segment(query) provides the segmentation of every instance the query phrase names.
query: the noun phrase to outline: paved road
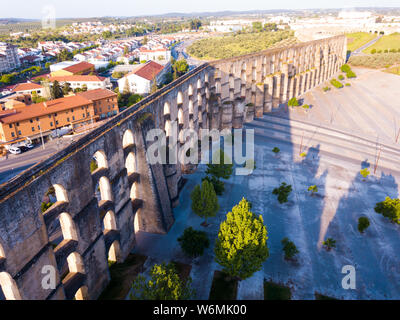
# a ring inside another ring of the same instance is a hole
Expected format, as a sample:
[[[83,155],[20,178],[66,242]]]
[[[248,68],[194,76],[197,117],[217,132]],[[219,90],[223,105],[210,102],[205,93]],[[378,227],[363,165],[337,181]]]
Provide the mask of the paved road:
[[[355,50],[351,53],[351,56],[360,54],[365,49],[372,45],[379,40],[382,36],[382,35],[379,36],[361,47]]]
[[[172,54],[174,58],[174,59],[178,59],[182,58],[186,59],[189,65],[190,69],[191,70],[204,63],[204,61],[201,61],[193,58],[187,54],[186,49],[192,44],[194,40],[186,40],[176,45],[172,50]]]
[[[51,141],[45,144],[45,149],[43,149],[42,145],[38,145],[34,148],[24,153],[18,155],[8,154],[8,158],[4,157],[0,157],[0,184],[5,182],[35,164],[49,157],[53,154],[62,149],[68,146],[73,140],[65,138],[59,138]]]

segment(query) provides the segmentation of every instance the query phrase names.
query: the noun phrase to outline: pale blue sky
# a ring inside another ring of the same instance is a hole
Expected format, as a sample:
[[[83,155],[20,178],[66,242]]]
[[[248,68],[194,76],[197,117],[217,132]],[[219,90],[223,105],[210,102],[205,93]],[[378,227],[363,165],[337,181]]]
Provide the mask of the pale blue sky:
[[[1,7],[0,18],[7,18],[13,17],[20,18],[29,18],[40,19],[43,15],[43,8],[47,5],[52,5],[56,10],[56,14],[57,18],[70,17],[88,17],[111,16],[131,16],[161,14],[172,12],[181,12],[185,13],[196,12],[206,12],[229,10],[239,11],[250,10],[287,9],[320,8],[333,8],[370,7],[378,6],[381,7],[400,7],[400,0],[338,0],[334,1],[330,0],[281,0],[277,1],[265,0],[183,0],[132,0],[46,0],[0,0],[0,2],[7,2]]]

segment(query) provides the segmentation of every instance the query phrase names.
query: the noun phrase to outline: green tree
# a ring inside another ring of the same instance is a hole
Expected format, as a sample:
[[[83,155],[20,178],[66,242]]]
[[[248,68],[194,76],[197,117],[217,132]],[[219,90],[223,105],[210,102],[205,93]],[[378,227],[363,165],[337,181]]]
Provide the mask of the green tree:
[[[225,180],[229,179],[233,172],[233,165],[230,160],[228,156],[224,153],[222,149],[220,149],[213,155],[213,159],[212,163],[207,164],[206,174],[211,175],[215,177],[219,180],[221,179],[225,179]]]
[[[206,233],[202,231],[195,230],[191,227],[185,229],[183,234],[178,240],[183,251],[188,257],[197,257],[203,255],[205,249],[209,247],[210,243]]]
[[[159,265],[155,263],[150,272],[150,279],[148,280],[142,275],[137,276],[132,285],[133,292],[130,296],[131,300],[188,300],[194,296],[194,292],[191,286],[191,277],[184,282],[180,279],[175,267],[172,263],[167,264],[163,263]]]
[[[69,95],[67,94],[71,91],[71,87],[69,83],[67,82],[66,82],[63,87],[63,89],[62,87],[63,95]]]
[[[258,21],[256,21],[252,23],[252,25],[253,31],[257,32],[261,32],[263,29],[263,27],[262,22]]]
[[[283,250],[285,254],[285,259],[288,260],[292,259],[299,251],[298,250],[294,243],[287,238],[284,238],[281,242],[283,246]]]
[[[323,243],[323,244],[329,252],[333,247],[334,249],[336,246],[336,240],[335,240],[331,238],[327,238]]]
[[[225,191],[224,182],[221,181],[214,176],[206,176],[206,177],[202,179],[202,181],[206,181],[205,180],[212,184],[217,195],[219,196],[223,195],[224,191]]]
[[[102,37],[105,39],[108,39],[112,38],[112,34],[111,31],[105,31],[102,33]]]
[[[386,199],[382,202],[377,203],[374,209],[376,213],[382,214],[383,216],[388,218],[394,223],[400,224],[400,200],[398,199],[391,199],[390,197],[386,197]]]
[[[257,217],[251,210],[249,202],[243,198],[240,203],[232,208],[232,211],[228,213],[225,221],[221,223],[220,228],[214,249],[215,253],[215,260],[223,267],[223,271],[233,277],[244,279],[251,277],[256,272],[260,270],[264,261],[269,257],[269,251],[267,245],[267,230],[264,224],[262,216]]]
[[[51,98],[52,100],[61,98],[65,95],[63,95],[63,91],[58,81],[56,80],[55,80],[50,90]]]
[[[86,92],[88,89],[86,84],[84,84],[81,89],[82,89],[82,92]]]
[[[218,201],[218,199],[212,184],[205,180],[203,181],[201,186],[197,184],[191,195],[192,204],[191,207],[194,213],[201,217],[205,218],[205,222],[207,225],[207,217],[214,217],[220,208]]]
[[[144,36],[142,42],[143,45],[146,45],[148,42],[148,37],[146,36]]]
[[[291,185],[287,185],[284,181],[279,188],[275,188],[272,193],[278,196],[277,198],[280,204],[288,202],[288,197],[290,194],[292,190],[292,186]]]
[[[272,150],[276,155],[280,152],[280,149],[278,147],[274,147]]]
[[[311,194],[314,194],[318,192],[318,187],[315,185],[313,185],[309,187],[308,190],[309,191],[311,191]]]
[[[368,177],[370,175],[370,171],[366,168],[365,168],[361,170],[360,169],[360,174],[362,175],[364,179]]]
[[[370,222],[368,218],[366,217],[360,217],[358,221],[358,229],[360,233],[362,233],[370,226]]]

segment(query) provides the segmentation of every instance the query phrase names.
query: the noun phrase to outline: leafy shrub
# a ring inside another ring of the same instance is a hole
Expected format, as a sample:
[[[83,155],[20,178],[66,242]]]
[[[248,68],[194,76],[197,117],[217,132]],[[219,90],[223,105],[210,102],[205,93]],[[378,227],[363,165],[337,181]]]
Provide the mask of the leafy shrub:
[[[374,54],[378,51],[376,49],[372,49],[371,52],[371,54]]]
[[[352,70],[346,73],[347,78],[356,78],[356,75]]]
[[[299,102],[296,97],[291,98],[288,102],[288,106],[293,107],[299,106]]]
[[[307,104],[303,105],[302,104],[302,108],[306,110],[310,108],[311,107]]]
[[[50,201],[48,203],[44,202],[41,203],[41,212],[43,213],[47,211],[54,203]]]
[[[191,227],[185,229],[182,236],[178,240],[183,251],[188,257],[195,257],[202,256],[206,248],[209,248],[210,243],[206,233],[202,231],[195,230]]]
[[[390,53],[386,54],[380,53],[377,50],[377,54],[372,55],[358,56],[353,56],[349,59],[349,63],[353,66],[358,66],[372,68],[382,68],[387,65],[392,65],[400,63],[400,53]]]
[[[90,163],[90,172],[92,173],[96,170],[98,169],[98,165],[96,161],[97,160],[92,159]]]
[[[345,85],[346,87],[350,87],[352,85],[350,83],[346,83]]]
[[[346,73],[350,71],[351,71],[351,67],[347,64],[345,64],[340,67],[342,68],[340,68],[342,72]]]
[[[390,197],[386,197],[386,199],[382,202],[377,203],[374,209],[376,213],[382,214],[383,216],[388,218],[394,223],[400,224],[400,200],[398,199],[391,199]]]
[[[323,87],[323,91],[326,92],[330,90],[330,87],[326,86],[327,87]]]
[[[275,147],[271,150],[276,154],[278,154],[280,151],[281,150],[277,147]]]
[[[299,252],[297,248],[294,243],[287,238],[284,238],[281,242],[283,246],[283,250],[285,254],[285,259],[288,260],[293,258]]]
[[[344,80],[344,76],[343,75],[339,75],[338,78],[340,80]]]
[[[343,88],[343,84],[337,80],[336,79],[332,79],[330,82],[334,87],[339,88],[337,89]]]
[[[280,204],[288,202],[288,197],[292,191],[292,187],[291,185],[287,185],[284,181],[279,188],[275,188],[272,193],[278,196],[277,198]]]
[[[358,229],[360,233],[362,233],[370,226],[370,222],[368,218],[366,217],[360,217],[358,221]]]
[[[323,243],[323,244],[329,252],[333,247],[334,249],[336,246],[336,240],[335,240],[331,238],[327,238]]]
[[[360,170],[360,174],[364,177],[362,178],[366,178],[370,175],[370,171],[366,168],[363,168],[365,169]]]
[[[150,279],[148,279],[142,275],[137,276],[132,285],[133,291],[130,296],[130,300],[187,300],[194,296],[194,292],[191,288],[191,278],[189,278],[185,281],[182,281],[179,276],[175,266],[173,263],[166,264],[162,263],[161,265],[154,265],[150,272]]]
[[[318,192],[318,187],[315,185],[313,185],[309,187],[308,190],[309,191],[313,192],[311,193],[313,194]]]
[[[304,158],[308,155],[307,154],[306,152],[302,152],[300,155],[300,157]]]

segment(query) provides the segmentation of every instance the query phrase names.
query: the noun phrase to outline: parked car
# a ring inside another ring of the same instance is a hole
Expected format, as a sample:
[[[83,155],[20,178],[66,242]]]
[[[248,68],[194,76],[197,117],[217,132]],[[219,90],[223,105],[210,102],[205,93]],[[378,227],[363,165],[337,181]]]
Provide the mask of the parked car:
[[[21,149],[17,147],[9,147],[8,150],[10,153],[15,154],[19,154],[21,153]]]
[[[30,150],[30,148],[26,146],[20,146],[19,148],[21,151],[23,153]]]
[[[34,148],[34,144],[30,143],[26,143],[25,146],[26,147],[29,149],[30,149]]]

